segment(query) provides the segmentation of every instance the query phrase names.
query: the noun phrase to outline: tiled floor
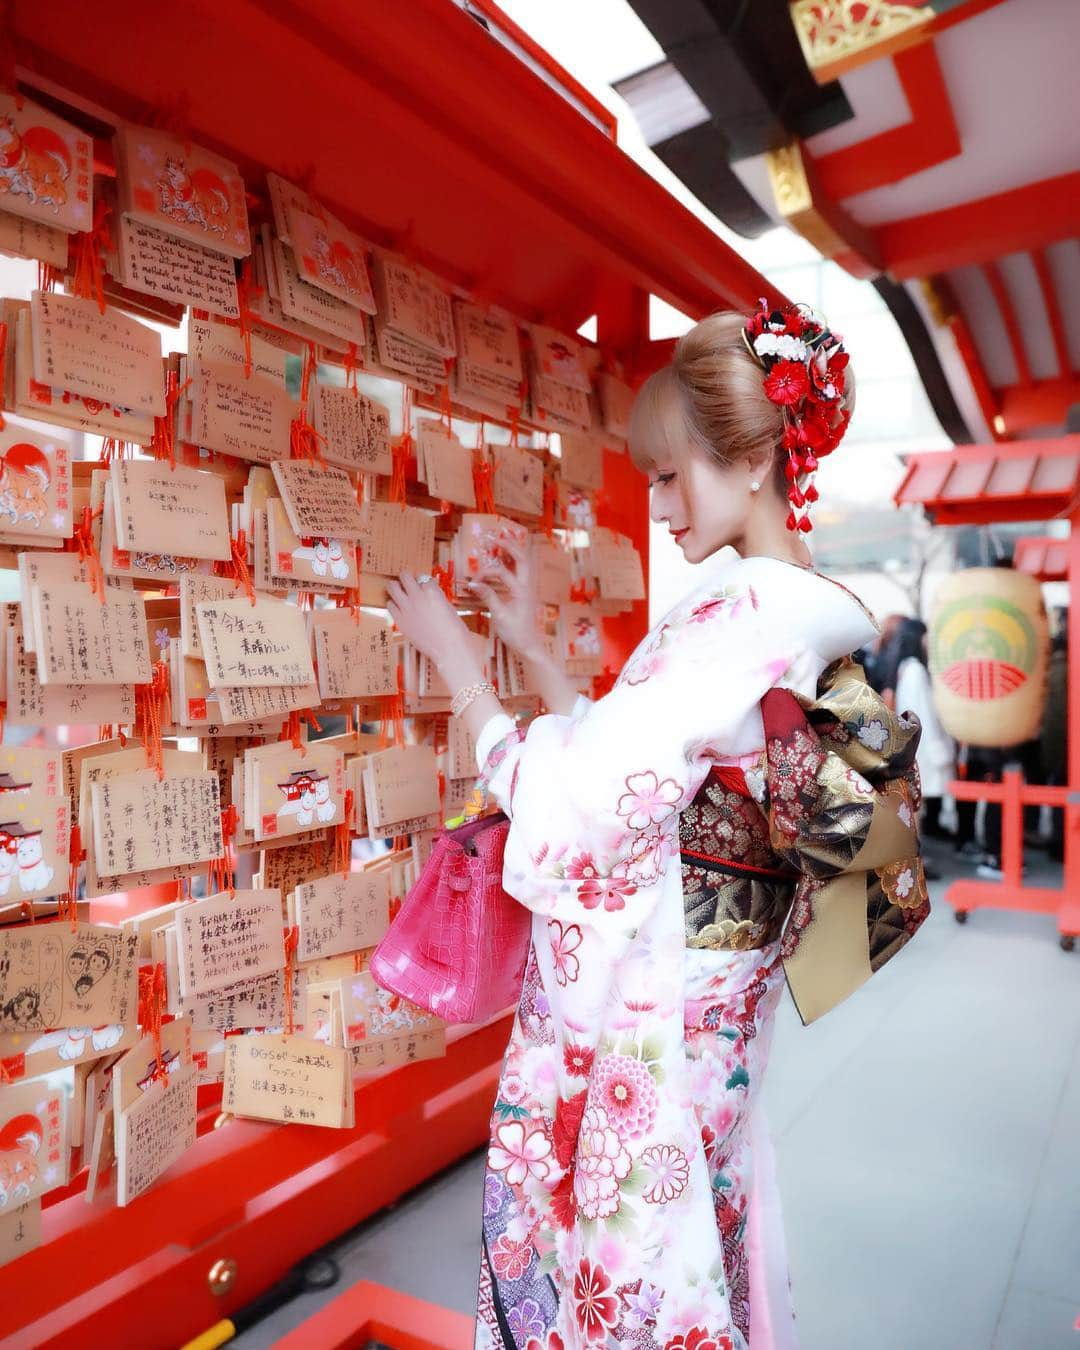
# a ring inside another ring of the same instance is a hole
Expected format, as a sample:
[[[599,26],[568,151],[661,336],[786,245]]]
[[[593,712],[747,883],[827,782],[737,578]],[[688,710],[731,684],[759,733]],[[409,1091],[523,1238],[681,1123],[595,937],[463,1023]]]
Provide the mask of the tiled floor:
[[[1080,951],[1062,952],[1052,917],[982,910],[958,926],[948,905],[940,902],[915,942],[842,1007],[809,1028],[802,1028],[788,999],[781,1004],[765,1098],[776,1149],[802,1350],[1080,1350],[1080,1068]],[[372,1279],[449,1307],[473,1311],[481,1158],[478,1154],[351,1234],[339,1248],[345,1280]],[[239,1350],[258,1350],[301,1321],[318,1303],[308,1295],[235,1342]]]

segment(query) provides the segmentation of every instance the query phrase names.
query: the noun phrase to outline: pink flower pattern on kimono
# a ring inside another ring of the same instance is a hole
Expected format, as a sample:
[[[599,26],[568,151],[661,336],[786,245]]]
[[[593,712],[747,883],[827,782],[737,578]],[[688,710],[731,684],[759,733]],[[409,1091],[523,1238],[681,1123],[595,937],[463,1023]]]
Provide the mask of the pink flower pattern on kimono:
[[[511,1120],[498,1126],[495,1131],[494,1141],[489,1148],[488,1163],[494,1172],[505,1172],[507,1181],[511,1186],[523,1184],[527,1177],[532,1176],[542,1181],[550,1173],[550,1165],[547,1160],[552,1152],[552,1143],[541,1128],[528,1132],[525,1123],[519,1120]]]
[[[657,1145],[644,1150],[640,1156],[646,1175],[646,1187],[642,1196],[649,1204],[662,1204],[674,1199],[683,1192],[689,1180],[689,1169],[688,1160],[682,1150],[672,1145]]]
[[[582,930],[575,924],[564,925],[559,920],[550,920],[548,924],[549,937],[557,982],[563,987],[578,980],[579,960],[575,954],[582,941]]]
[[[504,1233],[496,1242],[492,1249],[492,1259],[498,1278],[514,1281],[519,1280],[525,1275],[533,1258],[534,1250],[530,1242],[514,1240]]]
[[[608,1218],[619,1209],[619,1183],[630,1174],[633,1159],[602,1106],[586,1107],[581,1123],[574,1180],[574,1194],[582,1214],[588,1219]]]
[[[591,1072],[595,1057],[595,1053],[593,1049],[575,1044],[569,1044],[564,1047],[563,1055],[564,1067],[569,1075],[579,1077],[588,1078]]]
[[[592,1079],[592,1091],[595,1099],[602,1105],[610,1122],[624,1139],[636,1139],[644,1136],[652,1127],[657,1112],[657,1093],[652,1077],[642,1061],[622,1054],[609,1054],[599,1061],[595,1068]]]
[[[584,881],[579,891],[579,899],[584,909],[596,909],[602,902],[605,910],[611,912],[623,909],[627,898],[635,894],[637,887],[624,877],[613,874]]]
[[[600,871],[590,853],[582,852],[570,860],[565,866],[565,875],[567,879],[588,881],[600,877]]]
[[[651,770],[629,775],[625,780],[626,792],[620,797],[617,807],[617,814],[626,820],[627,828],[636,831],[647,829],[650,824],[660,824],[674,815],[677,803],[682,799],[682,789],[673,778],[658,779],[657,774]]]

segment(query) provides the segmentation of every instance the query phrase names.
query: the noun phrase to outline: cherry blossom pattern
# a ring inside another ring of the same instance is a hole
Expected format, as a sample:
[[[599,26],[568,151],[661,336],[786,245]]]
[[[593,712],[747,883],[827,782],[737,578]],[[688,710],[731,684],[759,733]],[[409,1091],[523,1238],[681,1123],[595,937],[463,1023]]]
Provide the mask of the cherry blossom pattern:
[[[562,987],[577,981],[579,970],[579,960],[575,953],[583,941],[582,929],[576,924],[563,925],[559,920],[550,920],[548,924],[549,935],[557,983]]]
[[[645,1173],[646,1183],[643,1197],[649,1204],[663,1204],[677,1198],[685,1189],[689,1181],[689,1169],[688,1160],[682,1150],[673,1145],[657,1145],[646,1149],[641,1154],[640,1161]]]
[[[636,893],[637,887],[624,876],[613,874],[609,876],[598,876],[583,882],[579,890],[578,898],[584,908],[590,910],[598,908],[602,903],[605,911],[614,912],[625,908],[626,900]]]
[[[641,1061],[630,1056],[611,1054],[600,1060],[594,1071],[592,1091],[596,1100],[604,1109],[611,1123],[625,1139],[638,1139],[647,1134],[655,1120],[658,1102],[656,1089],[649,1071]]]
[[[528,1337],[537,1339],[544,1334],[545,1326],[540,1306],[536,1300],[526,1297],[519,1303],[510,1308],[507,1314],[507,1324],[517,1343]]]
[[[504,1233],[497,1240],[491,1250],[492,1262],[497,1276],[501,1279],[516,1281],[524,1277],[533,1258],[534,1250],[530,1243],[513,1239]]]
[[[577,1164],[574,1176],[574,1195],[578,1208],[586,1219],[608,1218],[619,1209],[619,1183],[629,1175],[632,1167],[632,1158],[602,1107],[592,1106],[585,1110],[578,1139]]]
[[[613,1291],[610,1278],[601,1266],[583,1258],[573,1283],[574,1309],[578,1327],[586,1343],[604,1340],[608,1332],[614,1328],[618,1319],[618,1301]]]
[[[880,752],[886,746],[889,736],[889,731],[882,721],[876,718],[859,724],[856,730],[856,736],[861,744],[876,752]]]
[[[620,797],[617,807],[617,814],[624,819],[629,829],[635,831],[646,830],[651,824],[661,824],[673,815],[683,792],[674,778],[659,779],[654,771],[648,770],[628,776],[625,781],[627,791]]]
[[[494,1141],[489,1149],[488,1163],[493,1172],[505,1172],[507,1182],[511,1185],[521,1185],[530,1175],[542,1181],[549,1175],[550,1165],[547,1160],[552,1150],[551,1142],[541,1128],[528,1133],[525,1121],[512,1120],[497,1126],[494,1133]]]

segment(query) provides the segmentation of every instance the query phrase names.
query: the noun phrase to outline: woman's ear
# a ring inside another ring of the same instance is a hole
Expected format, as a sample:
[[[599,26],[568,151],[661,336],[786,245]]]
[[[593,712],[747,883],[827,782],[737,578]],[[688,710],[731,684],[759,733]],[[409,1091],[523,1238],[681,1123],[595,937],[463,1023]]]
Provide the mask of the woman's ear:
[[[746,455],[745,460],[749,478],[760,483],[765,483],[771,473],[774,461],[774,453],[770,450],[755,450]]]

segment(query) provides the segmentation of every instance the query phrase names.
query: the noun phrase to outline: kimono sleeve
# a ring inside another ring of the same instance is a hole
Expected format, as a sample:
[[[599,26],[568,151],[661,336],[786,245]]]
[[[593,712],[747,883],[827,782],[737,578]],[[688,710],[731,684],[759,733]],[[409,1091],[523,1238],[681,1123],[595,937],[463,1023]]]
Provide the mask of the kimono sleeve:
[[[695,797],[715,755],[760,748],[759,699],[785,672],[792,656],[782,634],[766,632],[751,607],[705,602],[679,623],[665,625],[633,658],[617,685],[595,704],[582,699],[569,714],[536,717],[524,733],[495,718],[480,734],[478,750],[486,753],[484,772],[489,791],[511,818],[503,877],[507,891],[538,914],[604,929],[613,937],[632,938],[654,904],[668,864],[678,850],[678,812]]]

